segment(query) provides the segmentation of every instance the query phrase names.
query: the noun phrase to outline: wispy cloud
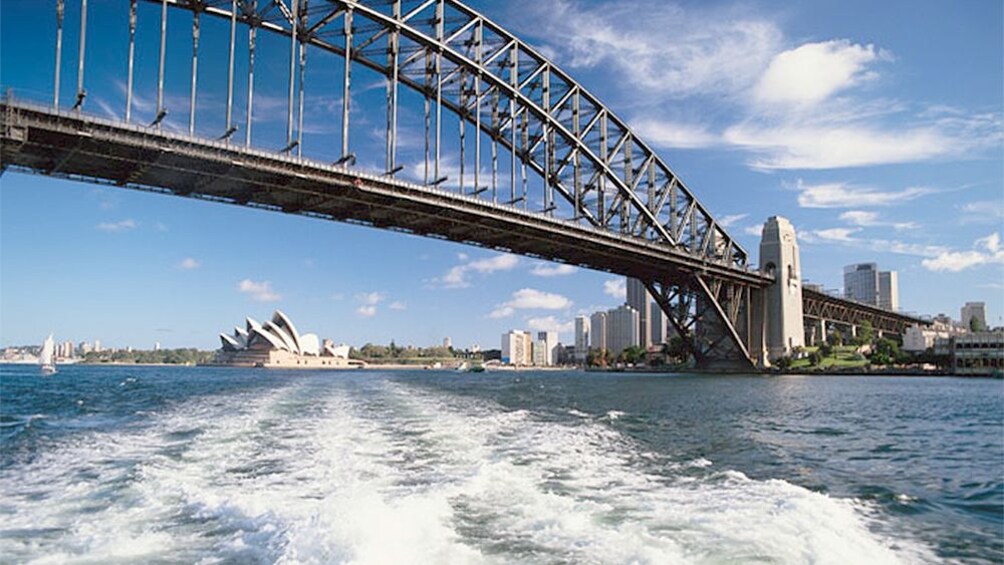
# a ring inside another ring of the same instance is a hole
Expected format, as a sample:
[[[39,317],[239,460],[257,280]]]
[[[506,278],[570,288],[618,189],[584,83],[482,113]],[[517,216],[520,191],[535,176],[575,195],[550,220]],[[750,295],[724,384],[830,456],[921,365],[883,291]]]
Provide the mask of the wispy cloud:
[[[237,288],[239,292],[249,295],[254,301],[263,302],[273,302],[281,300],[281,296],[274,291],[269,281],[253,281],[249,279],[244,279],[238,283]]]
[[[920,226],[914,222],[890,222],[881,220],[878,213],[869,211],[853,210],[840,214],[839,219],[853,225],[863,227],[892,227],[898,230],[915,229]]]
[[[177,264],[176,268],[180,270],[193,270],[199,268],[201,265],[201,263],[195,259],[190,257],[186,257]]]
[[[527,309],[560,310],[572,307],[572,301],[562,295],[529,288],[525,288],[517,291],[512,294],[511,300],[497,305],[495,309],[487,317],[497,319],[512,316],[516,310]]]
[[[509,254],[500,254],[489,258],[474,260],[469,260],[466,254],[461,254],[462,264],[452,267],[441,277],[432,281],[434,285],[444,288],[466,288],[470,286],[470,274],[475,273],[486,275],[501,271],[513,270],[519,263],[519,257]]]
[[[932,271],[940,271],[957,272],[977,266],[991,264],[1004,265],[1004,249],[1001,245],[1001,237],[997,231],[988,236],[975,241],[971,250],[963,251],[946,251],[930,259],[926,259],[921,262],[924,267]]]
[[[626,280],[623,278],[616,278],[604,281],[603,288],[604,293],[619,300],[626,300]]]
[[[640,119],[632,120],[632,126],[638,135],[656,147],[669,148],[691,149],[712,147],[722,143],[721,136],[710,131],[705,125],[662,120],[651,117]]]
[[[400,301],[396,301],[389,304],[388,308],[392,310],[402,311],[408,309],[405,303]]]
[[[748,217],[749,214],[744,213],[740,214],[725,215],[717,218],[717,224],[723,228],[727,228],[731,227],[740,221]]]
[[[538,263],[532,268],[530,272],[532,275],[544,277],[552,277],[569,275],[574,274],[577,270],[574,266],[565,264],[558,264]]]
[[[97,224],[96,229],[110,233],[119,232],[135,229],[138,225],[133,219],[127,219],[116,222],[105,222]]]
[[[912,187],[896,191],[886,191],[865,187],[858,187],[843,183],[831,183],[811,185],[806,183],[799,179],[794,187],[799,191],[798,202],[802,208],[840,208],[884,206],[902,203],[935,192],[932,188]]]

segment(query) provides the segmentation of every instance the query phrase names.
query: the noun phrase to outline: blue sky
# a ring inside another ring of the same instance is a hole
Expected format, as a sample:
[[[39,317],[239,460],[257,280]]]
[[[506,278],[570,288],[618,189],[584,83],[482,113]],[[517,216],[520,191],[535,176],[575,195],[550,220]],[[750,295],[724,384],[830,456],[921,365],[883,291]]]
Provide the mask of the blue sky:
[[[990,324],[1004,325],[1004,199],[1002,7],[1001,2],[709,2],[520,0],[471,4],[541,50],[632,125],[756,258],[759,226],[772,214],[788,216],[799,230],[804,277],[832,289],[841,288],[844,264],[869,261],[899,272],[902,309],[922,314],[948,313],[956,318],[964,301],[985,301]],[[350,225],[7,172],[0,179],[0,345],[37,343],[52,330],[59,340],[100,340],[108,346],[216,348],[217,335],[250,315],[261,320],[280,307],[304,330],[360,346],[366,342],[430,345],[449,335],[458,346],[498,347],[499,334],[511,328],[558,329],[568,343],[574,316],[620,303],[623,282],[608,274],[572,269],[470,247]],[[0,81],[19,96],[40,100],[51,98],[54,2],[6,0],[0,8]],[[91,6],[86,110],[102,116],[121,116],[124,100],[120,51],[125,39],[124,8],[110,1]],[[338,87],[339,70],[311,52],[305,148],[318,151],[336,141],[340,102],[323,94]],[[256,83],[255,135],[267,140],[284,136],[285,82],[282,41],[263,39],[278,56],[259,60],[258,76],[280,76]],[[359,72],[353,97],[361,167],[382,165],[379,113],[385,95],[378,77]],[[170,128],[187,128],[188,54],[169,55],[167,98]],[[156,72],[156,42],[140,42],[135,115],[150,120]],[[225,59],[220,22],[204,23],[200,82],[218,81]],[[75,2],[69,2],[62,77],[64,105],[72,105],[76,62]],[[219,111],[203,113],[197,125],[201,135],[218,135],[223,122]],[[185,37],[192,22],[185,12],[171,13],[171,37]],[[142,6],[140,34],[148,38],[157,22],[157,6]],[[199,106],[219,109],[219,99],[201,93]]]

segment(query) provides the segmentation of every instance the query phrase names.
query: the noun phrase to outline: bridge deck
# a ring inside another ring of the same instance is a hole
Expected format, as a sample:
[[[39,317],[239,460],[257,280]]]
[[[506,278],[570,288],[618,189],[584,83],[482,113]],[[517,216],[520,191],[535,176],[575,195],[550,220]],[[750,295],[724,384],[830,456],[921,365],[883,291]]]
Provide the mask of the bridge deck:
[[[905,333],[907,327],[916,324],[924,326],[930,325],[930,321],[883,309],[879,307],[845,299],[814,290],[803,289],[803,317],[813,319],[821,319],[851,325],[857,325],[866,320],[877,330],[901,335]]]
[[[0,165],[37,173],[305,215],[318,218],[356,223],[497,249],[650,280],[671,281],[697,272],[758,287],[769,285],[771,279],[759,273],[727,265],[703,261],[680,250],[598,228],[489,202],[473,196],[335,166],[215,141],[196,138],[6,100],[0,104]]]

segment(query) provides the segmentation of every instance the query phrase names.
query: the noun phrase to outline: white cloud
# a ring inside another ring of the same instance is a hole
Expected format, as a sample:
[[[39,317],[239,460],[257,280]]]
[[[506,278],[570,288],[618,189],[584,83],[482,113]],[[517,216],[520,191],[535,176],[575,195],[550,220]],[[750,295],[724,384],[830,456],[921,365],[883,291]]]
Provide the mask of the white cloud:
[[[720,226],[724,228],[728,228],[732,226],[738,222],[746,218],[749,214],[744,213],[742,214],[738,214],[726,215],[716,219],[716,223]]]
[[[648,143],[657,147],[690,149],[711,147],[720,143],[720,136],[711,132],[703,125],[689,124],[667,121],[651,118],[632,121],[632,126],[636,133]]]
[[[531,318],[527,320],[527,325],[531,331],[553,331],[562,334],[568,334],[574,331],[574,321],[561,322],[554,316],[548,316],[544,317]]]
[[[508,317],[514,314],[516,310],[523,309],[529,310],[533,309],[554,310],[566,309],[572,307],[572,301],[561,295],[528,288],[524,288],[513,293],[510,301],[498,305],[487,317],[495,319]]]
[[[796,48],[776,54],[755,87],[755,95],[758,101],[773,104],[816,104],[838,92],[876,75],[866,72],[866,66],[880,57],[872,45],[864,46],[852,44],[846,40],[834,40],[824,42],[804,44]]]
[[[782,33],[772,22],[711,10],[685,10],[678,6],[655,0],[627,3],[607,3],[593,7],[564,0],[553,0],[545,3],[526,1],[515,3],[514,16],[538,36],[548,38],[559,58],[558,62],[574,68],[605,66],[618,75],[642,96],[656,95],[682,97],[703,94],[733,94],[745,91],[755,82],[781,44]]]
[[[131,219],[127,219],[117,222],[107,222],[99,223],[96,227],[96,229],[107,232],[118,232],[133,229],[137,227],[137,223]]]
[[[604,293],[613,297],[619,300],[626,300],[626,280],[623,278],[617,278],[615,279],[611,279],[604,281]]]
[[[281,296],[273,290],[270,281],[264,281],[258,282],[248,279],[244,279],[238,283],[238,288],[239,292],[247,294],[254,300],[260,302],[273,302],[281,300]]]
[[[965,204],[960,206],[960,210],[965,214],[962,219],[962,223],[970,224],[987,223],[996,223],[1004,221],[1004,199],[999,200],[979,201]]]
[[[389,304],[388,308],[392,310],[406,310],[407,308],[406,304],[400,301],[396,301]]]
[[[763,225],[751,225],[753,226],[748,226],[743,229],[743,233],[753,236],[760,237],[762,236],[763,229]]]
[[[381,293],[377,292],[372,292],[368,293],[362,293],[356,295],[356,299],[363,304],[370,306],[374,306],[381,302],[385,299],[385,295]]]
[[[371,317],[375,316],[376,312],[376,305],[362,305],[355,311],[362,317]]]
[[[574,266],[565,264],[555,264],[539,263],[531,269],[531,274],[543,277],[551,277],[569,275],[574,274],[577,270]]]
[[[188,257],[180,261],[175,267],[180,270],[192,270],[196,269],[200,267],[200,262],[193,258]]]
[[[1000,234],[996,232],[986,237],[976,240],[972,250],[964,251],[945,251],[933,258],[923,260],[921,265],[932,271],[942,271],[957,272],[980,265],[991,264],[1004,265],[1004,250],[1001,246]]]
[[[471,272],[487,275],[495,272],[513,270],[519,263],[519,257],[509,254],[501,254],[491,258],[468,261],[466,254],[460,254],[461,260],[466,262],[451,268],[441,277],[433,282],[444,288],[466,288],[470,286],[469,276]]]
[[[917,228],[918,224],[911,222],[890,222],[882,221],[879,214],[875,212],[852,210],[840,214],[839,219],[856,226],[867,227],[875,227],[888,226],[900,230]]]
[[[861,230],[856,228],[831,228],[829,229],[817,230],[813,232],[815,236],[825,241],[850,242],[855,241],[851,236]]]
[[[856,187],[843,183],[834,183],[811,185],[804,183],[800,178],[795,185],[799,193],[798,202],[801,207],[808,208],[841,208],[891,205],[911,200],[935,192],[930,189],[918,187],[912,187],[897,191],[882,191],[870,188]]]
[[[730,127],[723,134],[724,139],[731,144],[747,149],[761,156],[748,162],[752,168],[760,170],[799,169],[828,169],[923,161],[958,154],[966,148],[973,148],[975,141],[951,136],[933,127],[908,128],[900,131],[880,129],[874,126],[843,122],[839,124],[814,124],[788,123],[760,125],[745,123]]]

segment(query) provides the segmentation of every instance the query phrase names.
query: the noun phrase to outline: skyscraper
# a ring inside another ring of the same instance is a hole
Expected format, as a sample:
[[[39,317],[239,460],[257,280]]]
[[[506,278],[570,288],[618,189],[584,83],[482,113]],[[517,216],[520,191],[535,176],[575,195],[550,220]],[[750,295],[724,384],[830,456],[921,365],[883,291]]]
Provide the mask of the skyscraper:
[[[607,328],[606,324],[607,312],[596,312],[591,316],[590,323],[590,348],[594,350],[599,351],[608,349],[607,336]]]
[[[609,310],[606,314],[607,348],[615,358],[626,348],[637,345],[640,341],[638,333],[640,327],[638,312],[628,305],[623,305],[615,309]]]
[[[640,280],[632,278],[627,278],[626,288],[627,292],[627,305],[638,313],[638,341],[631,344],[640,346],[646,349],[652,342],[652,335],[650,321],[651,310],[650,305],[653,301],[644,285]]]
[[[650,303],[650,318],[651,340],[651,345],[661,345],[667,342],[668,337],[667,332],[667,319],[658,303],[654,301]]]
[[[961,315],[960,319],[962,327],[967,330],[975,329],[979,331],[984,330],[987,328],[984,302],[967,302],[961,309]],[[976,321],[975,326],[973,322],[974,318]]]
[[[879,272],[879,281],[878,306],[891,311],[898,311],[899,307],[898,282],[898,274],[895,270],[894,271]]]
[[[551,331],[539,331],[537,337],[538,341],[543,342],[543,346],[546,350],[545,360],[543,364],[548,366],[557,364],[558,350],[558,336],[557,332]]]
[[[846,298],[868,304],[878,305],[879,277],[876,263],[862,263],[844,266],[844,289]]]
[[[589,343],[591,327],[590,319],[585,316],[579,316],[575,318],[575,359],[581,363],[586,360],[589,348]]]

